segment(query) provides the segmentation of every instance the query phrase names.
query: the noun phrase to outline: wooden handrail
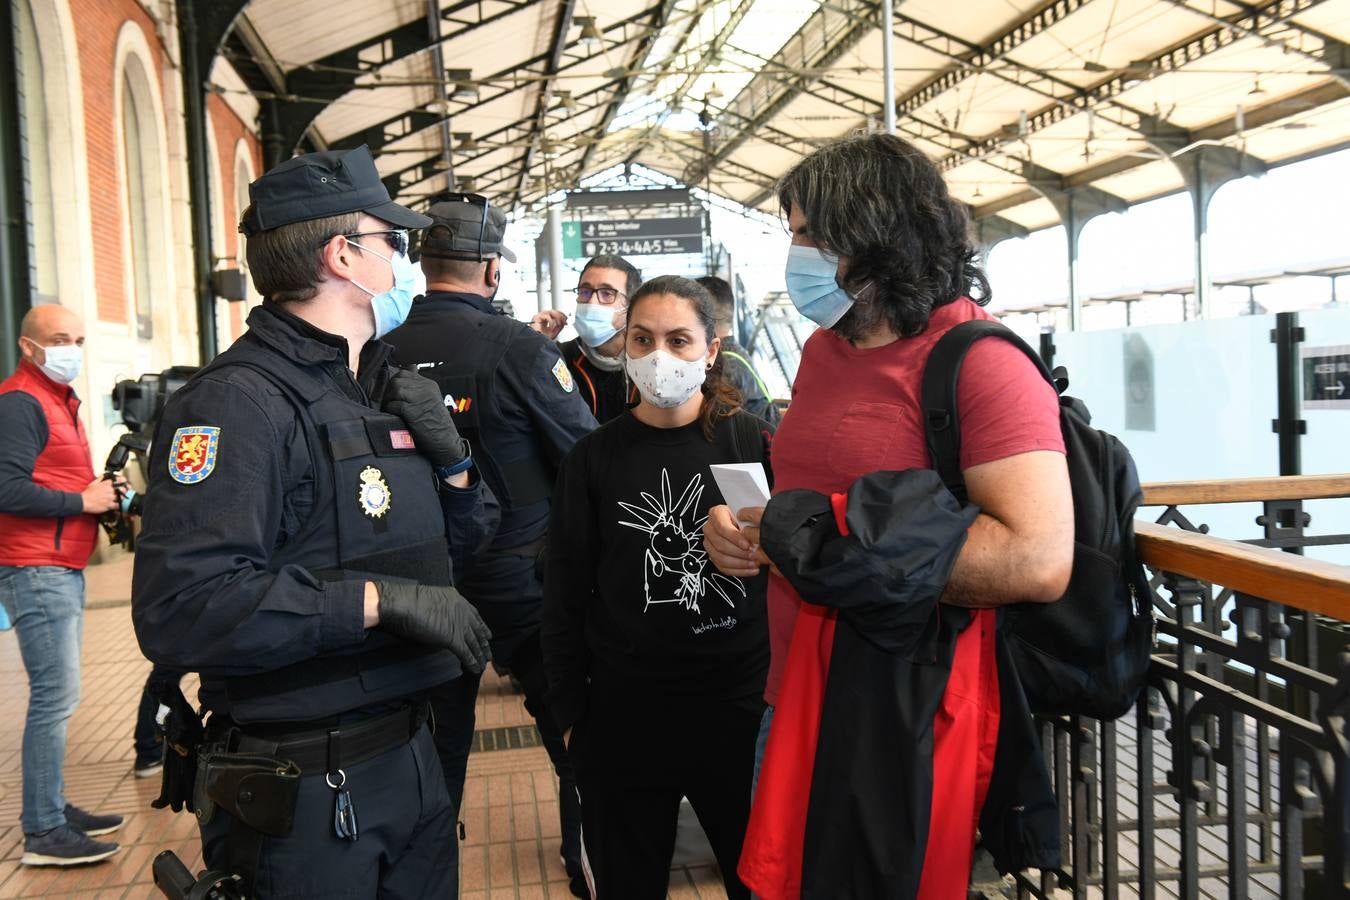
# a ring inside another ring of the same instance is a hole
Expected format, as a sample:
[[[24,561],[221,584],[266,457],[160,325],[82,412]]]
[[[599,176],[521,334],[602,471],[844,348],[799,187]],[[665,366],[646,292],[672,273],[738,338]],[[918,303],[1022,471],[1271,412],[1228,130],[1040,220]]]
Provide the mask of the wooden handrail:
[[[1190,504],[1230,503],[1272,500],[1303,500],[1350,497],[1350,474],[1247,478],[1197,481],[1157,482],[1143,484],[1144,506],[1176,506]]]
[[[1243,593],[1342,620],[1350,620],[1350,567],[1343,566],[1136,519],[1136,544],[1141,561],[1157,570],[1171,572],[1224,586]]]

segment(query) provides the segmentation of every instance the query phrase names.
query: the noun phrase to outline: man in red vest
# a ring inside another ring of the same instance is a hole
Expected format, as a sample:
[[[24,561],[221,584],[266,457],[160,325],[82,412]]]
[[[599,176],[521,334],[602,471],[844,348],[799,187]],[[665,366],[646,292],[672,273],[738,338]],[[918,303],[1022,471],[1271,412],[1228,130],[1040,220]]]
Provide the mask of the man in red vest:
[[[64,802],[62,772],[68,723],[78,702],[85,567],[97,541],[97,516],[114,508],[119,501],[113,482],[95,478],[86,431],[78,416],[80,402],[70,385],[80,372],[86,331],[79,316],[55,304],[35,307],[23,319],[18,344],[23,355],[16,372],[0,384],[0,533],[0,601],[14,626],[29,679],[30,696],[22,750],[23,793],[21,822],[25,837],[22,864],[58,866],[97,862],[113,855],[119,846],[92,838],[115,831],[124,822],[120,816],[92,814]]]

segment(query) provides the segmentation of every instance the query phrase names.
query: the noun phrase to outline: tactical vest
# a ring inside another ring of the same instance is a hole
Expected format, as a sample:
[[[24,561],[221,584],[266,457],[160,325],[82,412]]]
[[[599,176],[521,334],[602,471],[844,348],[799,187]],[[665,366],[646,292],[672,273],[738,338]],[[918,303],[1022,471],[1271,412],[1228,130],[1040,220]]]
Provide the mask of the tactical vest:
[[[498,394],[496,373],[513,362],[507,359],[518,324],[509,318],[484,313],[465,302],[451,300],[423,308],[415,307],[407,325],[397,336],[396,357],[405,364],[418,363],[418,373],[437,382],[458,432],[470,443],[478,469],[503,508],[503,531],[510,531],[509,513],[550,498],[556,474],[541,452],[529,421],[503,414]],[[518,363],[526,367],[526,380],[534,358]],[[437,300],[436,292],[427,299]]]
[[[451,569],[438,484],[430,462],[413,448],[404,421],[349,398],[319,367],[301,367],[244,338],[202,371],[209,372],[233,366],[251,369],[266,378],[295,406],[306,446],[279,447],[277,452],[308,453],[313,475],[313,506],[301,527],[273,552],[268,563],[269,572],[299,565],[321,580],[406,580],[432,585],[450,585]],[[451,652],[402,641],[373,628],[359,647],[330,653],[264,673],[239,677],[201,677],[203,699],[211,709],[227,712],[237,723],[315,720],[412,695],[460,676],[460,662]]]

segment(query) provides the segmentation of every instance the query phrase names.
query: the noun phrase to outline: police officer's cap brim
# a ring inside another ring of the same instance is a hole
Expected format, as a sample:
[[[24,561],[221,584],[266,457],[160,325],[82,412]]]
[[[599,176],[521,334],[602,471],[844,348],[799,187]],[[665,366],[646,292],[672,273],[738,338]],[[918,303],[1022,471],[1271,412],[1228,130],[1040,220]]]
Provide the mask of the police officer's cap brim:
[[[400,228],[409,229],[424,229],[432,224],[433,219],[391,201],[362,211]]]

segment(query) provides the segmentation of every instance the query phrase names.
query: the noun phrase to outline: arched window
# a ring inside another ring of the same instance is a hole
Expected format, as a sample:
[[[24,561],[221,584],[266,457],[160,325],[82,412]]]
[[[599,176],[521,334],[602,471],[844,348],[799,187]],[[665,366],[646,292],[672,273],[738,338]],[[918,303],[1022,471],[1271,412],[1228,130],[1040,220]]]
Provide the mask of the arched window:
[[[122,121],[124,180],[128,215],[130,283],[133,296],[138,338],[149,339],[153,336],[152,315],[152,283],[150,249],[150,217],[148,188],[154,174],[146,172],[147,154],[152,149],[146,145],[145,136],[151,127],[151,110],[143,108],[134,79],[138,75],[144,77],[137,60],[129,59],[123,75]]]
[[[18,3],[18,22],[24,126],[24,153],[28,186],[29,218],[31,226],[31,258],[34,276],[34,303],[53,302],[59,300],[54,195],[52,178],[49,115],[44,84],[44,68],[36,21],[30,3]]]

